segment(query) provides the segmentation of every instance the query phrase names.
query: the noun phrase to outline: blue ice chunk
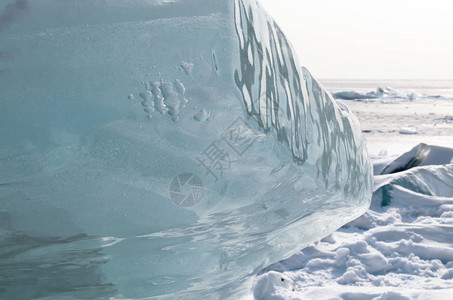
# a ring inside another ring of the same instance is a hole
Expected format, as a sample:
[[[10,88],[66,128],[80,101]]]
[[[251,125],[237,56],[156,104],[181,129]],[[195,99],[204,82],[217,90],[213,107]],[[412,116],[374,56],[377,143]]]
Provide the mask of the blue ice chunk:
[[[251,278],[264,267],[287,257],[362,214],[369,206],[371,194],[371,167],[358,122],[346,106],[336,100],[299,64],[287,39],[269,15],[254,0],[98,0],[84,1],[62,0],[5,0],[0,5],[0,298],[11,299],[50,298],[141,298],[158,296],[174,299],[238,297],[250,293]]]

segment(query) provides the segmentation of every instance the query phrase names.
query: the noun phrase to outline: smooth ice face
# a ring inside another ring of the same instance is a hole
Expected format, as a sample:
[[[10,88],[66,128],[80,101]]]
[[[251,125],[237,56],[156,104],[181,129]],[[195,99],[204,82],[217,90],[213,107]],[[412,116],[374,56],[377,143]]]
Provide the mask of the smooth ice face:
[[[262,268],[291,255],[313,241],[323,237],[364,212],[370,203],[371,168],[357,121],[345,105],[335,101],[308,72],[300,67],[283,33],[254,0],[139,0],[135,1],[9,0],[0,3],[0,246],[0,297],[10,299],[74,297],[79,298],[140,298],[158,296],[196,298],[236,297],[250,292],[250,278]]]

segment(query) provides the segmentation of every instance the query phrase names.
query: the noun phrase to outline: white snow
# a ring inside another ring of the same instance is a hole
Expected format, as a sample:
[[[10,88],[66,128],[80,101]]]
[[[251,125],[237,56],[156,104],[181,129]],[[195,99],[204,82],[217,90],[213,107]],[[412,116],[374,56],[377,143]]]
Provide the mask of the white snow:
[[[290,293],[295,291],[295,285],[293,280],[286,276],[278,272],[274,271],[270,271],[260,276],[258,276],[254,284],[254,288],[256,291],[255,295],[254,295],[256,299],[280,299],[287,295],[291,295]]]
[[[399,130],[379,130],[379,128],[405,128],[409,115],[414,116],[414,110],[433,105],[432,103],[416,103],[413,107],[390,111],[389,106],[397,108],[399,104],[381,104],[380,110],[375,103],[351,102],[357,112],[363,127],[374,129],[366,133],[370,151],[373,155],[375,182],[373,199],[370,209],[363,215],[331,235],[313,244],[286,260],[277,263],[267,268],[256,278],[253,292],[255,299],[346,299],[350,300],[363,299],[453,299],[453,148],[453,125],[445,123],[435,131],[431,124],[417,121],[423,129],[414,139],[411,135],[401,135]],[[414,148],[421,139],[439,141],[443,147],[423,145]],[[294,291],[278,282],[279,277],[288,278],[294,282]],[[437,117],[442,113],[451,114],[451,103],[444,102],[448,104],[436,112]],[[416,163],[410,161],[415,155],[419,155]],[[380,175],[385,168],[390,174]],[[403,166],[411,166],[408,169],[397,170]],[[383,116],[387,122],[378,121]],[[375,116],[371,113],[372,106]]]
[[[416,127],[404,127],[406,128],[401,128],[399,131],[400,134],[418,134],[418,131]]]
[[[453,292],[453,173],[451,171],[449,179],[452,183],[449,197],[423,195],[399,186],[394,186],[391,192],[393,201],[388,207],[381,207],[382,196],[375,195],[370,211],[326,238],[304,249],[299,253],[288,259],[271,266],[272,276],[278,276],[277,271],[295,282],[295,291],[284,289],[279,286],[274,288],[266,287],[266,291],[273,291],[266,297],[260,296],[256,299],[413,299],[419,297],[423,299],[434,298],[441,299]],[[254,296],[263,295],[261,284],[255,284]],[[270,273],[265,273],[258,278],[257,283]],[[449,170],[453,171],[452,165]]]

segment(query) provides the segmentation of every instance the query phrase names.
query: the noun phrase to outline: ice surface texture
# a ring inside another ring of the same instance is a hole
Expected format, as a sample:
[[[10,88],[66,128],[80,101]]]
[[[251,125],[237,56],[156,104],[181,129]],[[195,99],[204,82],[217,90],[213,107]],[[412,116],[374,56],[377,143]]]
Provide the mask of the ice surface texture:
[[[0,267],[0,298],[16,299],[73,297],[78,298],[139,298],[161,296],[176,299],[231,297],[250,293],[251,277],[267,265],[287,257],[363,213],[369,205],[371,194],[371,168],[358,124],[346,106],[336,102],[306,70],[301,68],[283,33],[254,0],[212,0],[138,1],[9,0],[0,3]]]

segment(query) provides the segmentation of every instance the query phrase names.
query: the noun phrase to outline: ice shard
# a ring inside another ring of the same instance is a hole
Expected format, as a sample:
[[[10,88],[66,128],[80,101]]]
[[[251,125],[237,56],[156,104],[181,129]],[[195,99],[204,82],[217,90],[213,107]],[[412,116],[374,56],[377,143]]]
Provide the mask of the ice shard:
[[[177,299],[238,297],[250,293],[251,279],[261,268],[287,257],[363,213],[369,205],[371,196],[371,167],[357,120],[345,105],[334,100],[306,69],[301,68],[287,39],[269,15],[253,0],[33,0],[4,0],[0,5],[0,298],[10,299],[113,298],[160,298]]]

